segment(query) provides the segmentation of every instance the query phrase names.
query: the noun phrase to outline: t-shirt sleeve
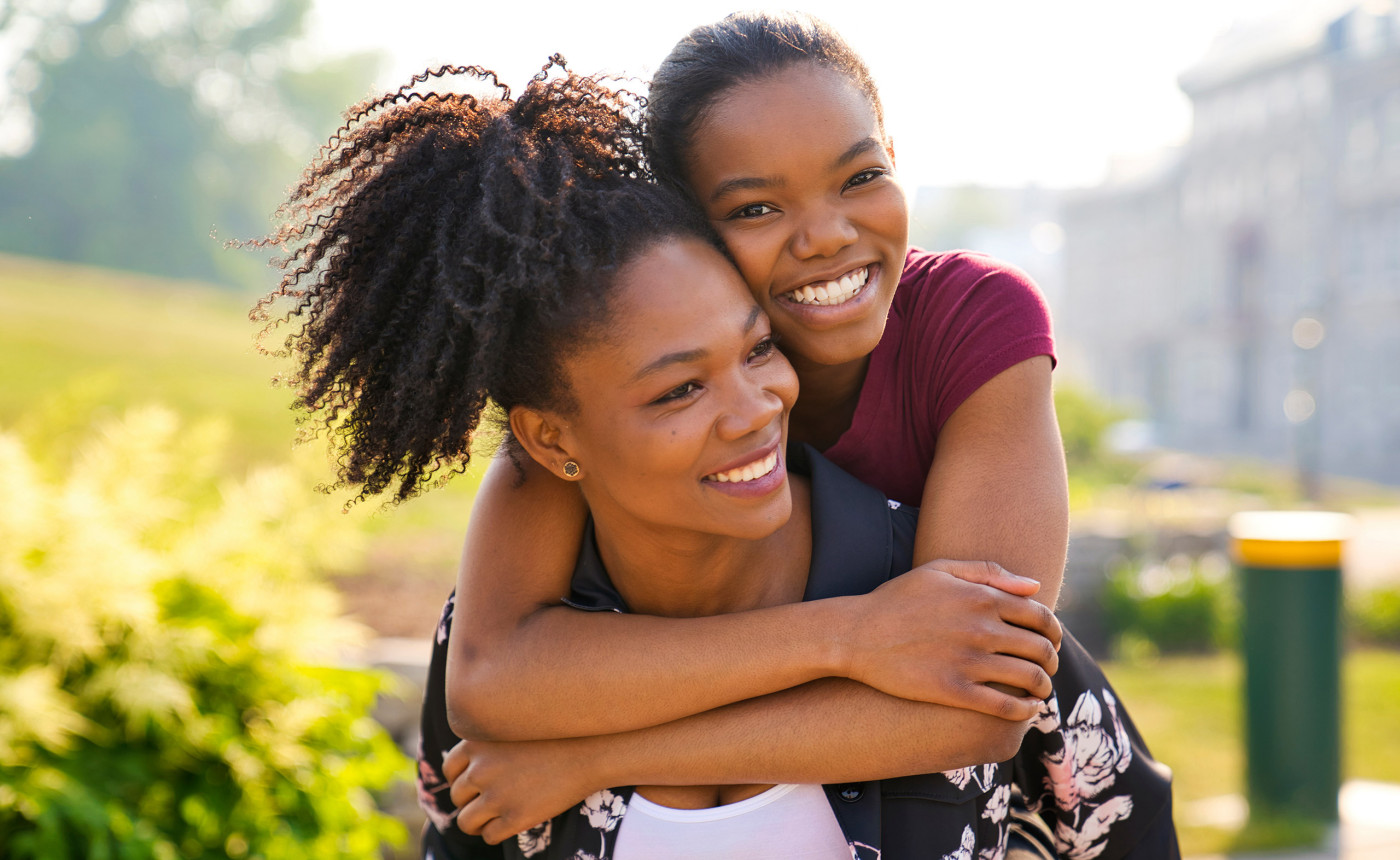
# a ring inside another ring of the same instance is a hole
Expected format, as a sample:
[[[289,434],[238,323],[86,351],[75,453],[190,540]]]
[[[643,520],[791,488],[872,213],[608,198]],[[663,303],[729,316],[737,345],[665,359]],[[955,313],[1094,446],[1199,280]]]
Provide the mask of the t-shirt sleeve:
[[[949,417],[973,392],[1006,369],[1035,356],[1046,355],[1055,360],[1050,310],[1040,290],[1026,273],[1015,267],[980,254],[961,252],[939,257],[929,266],[918,303],[912,310],[910,322],[918,335],[918,365],[926,376],[924,391],[932,393],[928,405],[935,434],[940,431]]]

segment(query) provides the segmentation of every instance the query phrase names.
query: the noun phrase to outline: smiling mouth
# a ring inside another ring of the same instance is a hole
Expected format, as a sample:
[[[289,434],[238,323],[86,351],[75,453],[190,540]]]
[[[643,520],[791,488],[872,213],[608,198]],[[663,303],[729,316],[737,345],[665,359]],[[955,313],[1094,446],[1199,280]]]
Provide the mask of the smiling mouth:
[[[839,305],[851,300],[862,292],[869,278],[869,266],[863,266],[844,275],[839,279],[818,284],[809,284],[783,294],[795,303],[805,305],[830,306]]]
[[[778,455],[777,450],[760,459],[747,465],[706,476],[703,480],[721,483],[739,483],[752,481],[770,474],[776,468],[778,461]]]

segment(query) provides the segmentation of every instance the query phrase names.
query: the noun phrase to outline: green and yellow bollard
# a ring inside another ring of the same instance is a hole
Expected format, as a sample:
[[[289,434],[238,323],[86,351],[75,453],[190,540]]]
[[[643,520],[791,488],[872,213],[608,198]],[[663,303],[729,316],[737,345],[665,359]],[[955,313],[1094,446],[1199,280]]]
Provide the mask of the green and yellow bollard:
[[[1351,517],[1336,513],[1285,511],[1240,513],[1231,518],[1229,528],[1234,559],[1241,577],[1243,616],[1242,646],[1245,663],[1246,783],[1251,815],[1299,817],[1325,822],[1337,822],[1340,781],[1340,689],[1342,588],[1340,571],[1343,546],[1350,530]]]

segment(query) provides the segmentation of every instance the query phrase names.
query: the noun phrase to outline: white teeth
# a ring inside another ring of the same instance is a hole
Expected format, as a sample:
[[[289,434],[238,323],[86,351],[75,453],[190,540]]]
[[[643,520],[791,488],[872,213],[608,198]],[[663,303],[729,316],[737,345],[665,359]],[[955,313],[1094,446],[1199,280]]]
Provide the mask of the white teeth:
[[[767,475],[773,471],[778,461],[778,455],[776,451],[759,461],[734,469],[708,476],[706,480],[724,483],[731,483],[748,482]]]
[[[793,290],[788,293],[796,303],[829,306],[842,304],[857,295],[865,285],[868,279],[868,267],[863,267],[836,280],[816,285],[806,285]]]

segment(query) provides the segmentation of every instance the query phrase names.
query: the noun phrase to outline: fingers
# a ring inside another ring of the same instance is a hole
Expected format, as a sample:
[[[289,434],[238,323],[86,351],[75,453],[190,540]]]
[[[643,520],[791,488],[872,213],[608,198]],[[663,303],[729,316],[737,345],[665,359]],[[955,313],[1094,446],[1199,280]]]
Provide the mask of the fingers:
[[[450,749],[443,760],[443,774],[449,782],[454,781],[470,765],[471,757],[467,741],[460,741]]]
[[[1038,592],[1040,587],[1036,580],[1016,575],[1006,570],[994,562],[940,559],[921,566],[926,569],[939,570],[963,580],[989,586],[1019,596],[1028,597]]]
[[[1038,635],[1048,640],[1053,649],[1058,650],[1062,639],[1062,628],[1058,619],[1050,609],[1039,603],[1031,600],[1008,597],[999,601],[998,606],[1001,619],[1007,623]]]
[[[527,830],[536,825],[518,826],[513,826],[501,818],[494,818],[483,827],[480,834],[484,840],[491,844],[498,844]]]
[[[986,684],[1002,685],[1019,697],[1028,697],[1040,700],[1049,697],[1054,690],[1050,674],[1037,664],[1020,658],[1003,655],[990,655],[980,668],[979,677]]]
[[[475,835],[484,835],[483,830],[488,824],[497,819],[496,811],[488,806],[478,795],[474,795],[472,801],[462,806],[456,815],[458,827],[464,832]]]
[[[1032,719],[1040,710],[1041,700],[1007,688],[1000,689],[984,684],[974,684],[964,688],[960,707],[1013,722],[1020,722]]]
[[[498,844],[528,829],[534,825],[517,825],[508,820],[509,816],[496,809],[483,798],[479,797],[457,812],[457,826],[466,833],[480,836],[490,844]]]
[[[459,808],[463,807],[475,800],[481,794],[478,788],[466,778],[457,778],[452,781],[449,793],[453,806]]]

